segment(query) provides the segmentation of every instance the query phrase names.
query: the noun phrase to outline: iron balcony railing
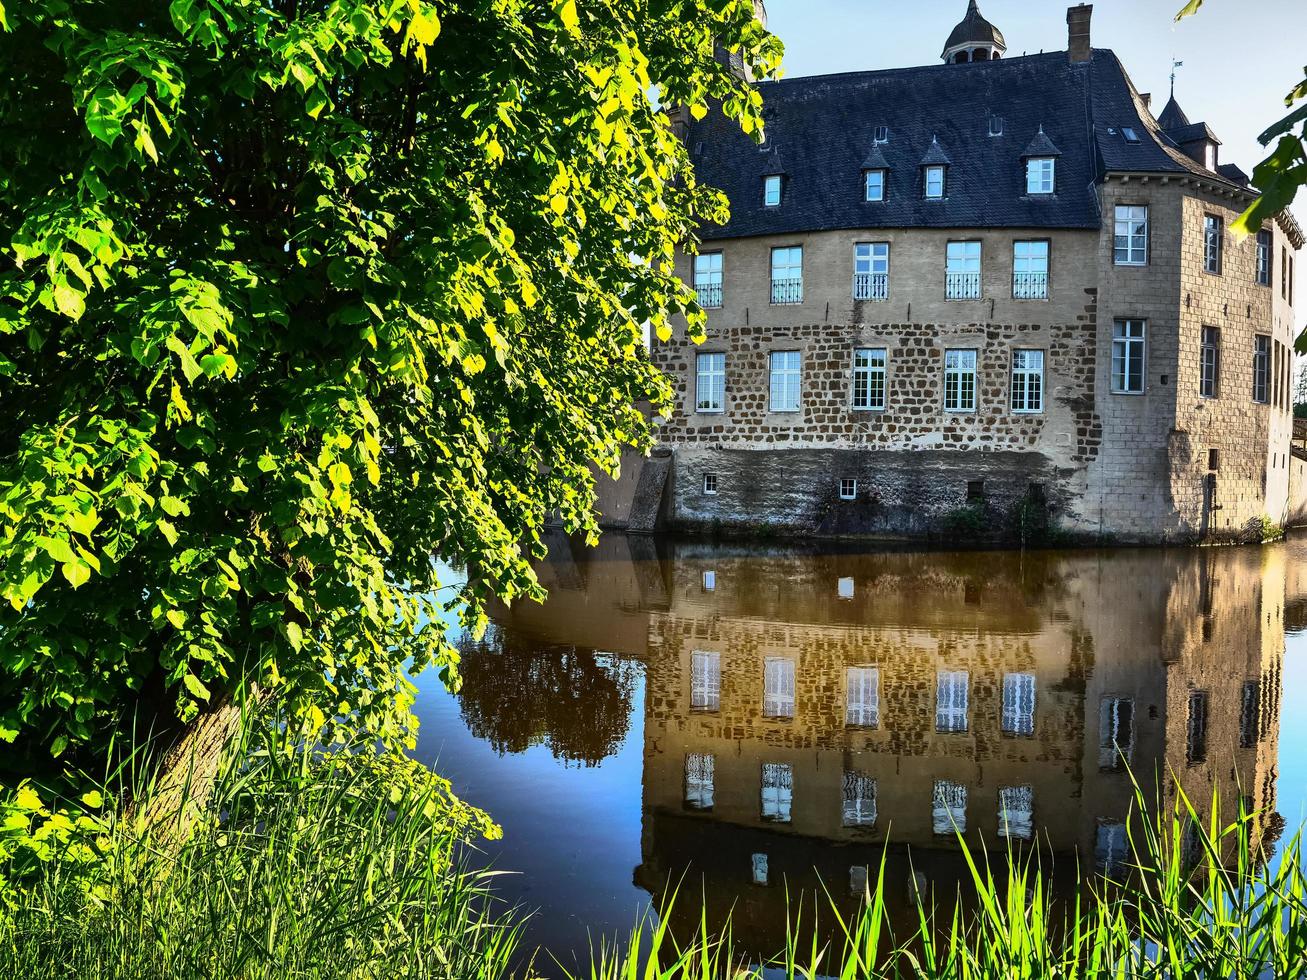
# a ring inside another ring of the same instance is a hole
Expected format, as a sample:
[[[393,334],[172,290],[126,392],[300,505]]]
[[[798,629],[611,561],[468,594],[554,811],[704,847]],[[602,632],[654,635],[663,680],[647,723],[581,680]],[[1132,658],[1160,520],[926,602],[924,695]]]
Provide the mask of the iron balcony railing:
[[[722,307],[722,283],[707,283],[705,284],[696,284],[697,302],[703,309],[714,309]]]
[[[979,272],[946,273],[946,300],[973,300],[981,298],[981,281]]]
[[[776,305],[791,305],[803,303],[803,281],[801,277],[792,278],[772,278],[771,283],[771,304]]]
[[[861,301],[883,301],[888,299],[888,273],[856,273],[853,279],[853,299]]]
[[[1043,300],[1048,298],[1048,272],[1027,272],[1025,273],[1014,273],[1013,286],[1013,298],[1019,300]]]

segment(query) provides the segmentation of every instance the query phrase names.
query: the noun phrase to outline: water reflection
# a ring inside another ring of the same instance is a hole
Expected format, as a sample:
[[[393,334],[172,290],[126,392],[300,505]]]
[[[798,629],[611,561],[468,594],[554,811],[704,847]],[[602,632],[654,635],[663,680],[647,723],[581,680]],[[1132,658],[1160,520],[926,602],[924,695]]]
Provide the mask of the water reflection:
[[[543,743],[561,758],[593,766],[621,744],[631,720],[632,662],[644,665],[643,767],[638,885],[657,897],[692,873],[716,923],[732,912],[736,938],[756,950],[770,949],[782,933],[786,892],[826,885],[852,906],[889,841],[885,895],[892,914],[906,924],[916,891],[951,897],[967,872],[953,831],[1020,848],[1035,840],[1054,854],[1055,887],[1069,887],[1077,861],[1116,871],[1126,856],[1126,822],[1134,795],[1126,765],[1151,784],[1155,773],[1173,772],[1205,819],[1214,789],[1228,805],[1261,811],[1256,830],[1269,843],[1277,833],[1276,768],[1287,584],[1296,610],[1305,590],[1288,581],[1287,548],[1109,552],[809,554],[791,551],[734,550],[610,536],[593,552],[559,541],[539,572],[552,597],[546,606],[501,610],[487,643],[466,649],[461,710],[470,729],[503,752]],[[697,923],[697,903],[681,903],[688,927]]]

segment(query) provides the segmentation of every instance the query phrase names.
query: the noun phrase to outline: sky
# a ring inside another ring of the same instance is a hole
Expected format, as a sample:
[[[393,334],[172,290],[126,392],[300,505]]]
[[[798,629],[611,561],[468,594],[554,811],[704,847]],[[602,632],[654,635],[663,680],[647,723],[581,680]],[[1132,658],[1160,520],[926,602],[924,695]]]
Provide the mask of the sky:
[[[1307,58],[1307,0],[1206,0],[1198,13],[1176,24],[1173,18],[1185,0],[1095,0],[1090,38],[1094,47],[1115,49],[1140,92],[1152,92],[1154,112],[1160,113],[1169,93],[1172,60],[1184,61],[1176,70],[1175,95],[1191,121],[1206,121],[1222,142],[1220,161],[1237,164],[1249,174],[1265,154],[1256,137],[1287,112],[1283,98],[1302,77]],[[967,0],[766,0],[770,29],[785,42],[785,77],[940,63],[945,38],[966,12]],[[1008,57],[1067,49],[1066,10],[1072,3],[1043,0],[980,0],[981,13],[1004,33]],[[1300,192],[1293,211],[1307,228],[1307,192]],[[1307,278],[1307,261],[1299,260],[1298,296]]]

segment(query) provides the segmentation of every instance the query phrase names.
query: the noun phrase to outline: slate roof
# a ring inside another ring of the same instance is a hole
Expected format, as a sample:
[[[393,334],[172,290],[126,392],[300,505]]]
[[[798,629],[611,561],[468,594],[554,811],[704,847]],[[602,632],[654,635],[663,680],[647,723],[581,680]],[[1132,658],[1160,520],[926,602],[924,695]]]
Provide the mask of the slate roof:
[[[1221,182],[1227,178],[1204,169],[1161,134],[1113,51],[1095,48],[1089,61],[1071,64],[1065,51],[990,61],[804,77],[755,84],[764,99],[767,141],[763,150],[718,111],[690,124],[688,141],[699,182],[725,191],[733,212],[727,225],[700,229],[703,239],[716,239],[843,229],[937,227],[1099,228],[1100,220],[1095,186],[1109,170],[1137,173],[1196,173]],[[1027,196],[1022,153],[1037,137],[1042,124],[1047,139],[1059,150],[1055,194]],[[921,168],[936,138],[950,165],[947,196],[941,200],[923,200]],[[885,201],[865,202],[862,176],[874,147],[887,169]],[[780,207],[762,207],[762,178],[776,157],[785,160],[786,185]],[[988,136],[991,115],[1004,118],[1002,135]],[[888,127],[889,142],[873,146],[876,127]],[[1133,128],[1139,142],[1127,142],[1122,127]]]
[[[1042,127],[1022,154],[1023,159],[1038,157],[1056,157],[1061,155],[1061,151],[1044,132]]]
[[[944,46],[945,52],[957,45],[992,45],[1006,50],[1005,40],[1001,32],[981,15],[976,0],[970,0],[968,9],[962,21],[953,29]]]
[[[1209,140],[1218,144],[1222,143],[1204,121],[1170,129],[1164,128],[1164,133],[1178,144],[1183,145],[1201,140]]]
[[[1190,121],[1172,94],[1158,119],[1159,124],[1163,130],[1176,129],[1190,125]]]

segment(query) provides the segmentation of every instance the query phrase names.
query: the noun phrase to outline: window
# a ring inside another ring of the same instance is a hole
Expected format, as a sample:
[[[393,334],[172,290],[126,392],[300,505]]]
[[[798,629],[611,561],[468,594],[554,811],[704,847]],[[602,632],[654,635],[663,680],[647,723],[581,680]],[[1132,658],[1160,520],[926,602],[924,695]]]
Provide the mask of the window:
[[[764,663],[764,716],[772,718],[793,718],[795,711],[795,661],[789,658],[767,657]]]
[[[942,199],[945,194],[945,175],[946,167],[938,165],[933,165],[925,167],[924,174],[924,196],[928,199]]]
[[[1035,697],[1036,682],[1035,675],[1028,673],[1007,673],[1003,679],[1002,706],[1002,730],[1005,734],[1029,736],[1034,735]]]
[[[851,577],[840,577],[837,582],[837,595],[840,600],[853,600],[855,593],[855,580]]]
[[[1266,335],[1254,335],[1252,401],[1265,404],[1269,402],[1271,366],[1271,338]]]
[[[965,832],[966,820],[967,788],[963,784],[948,780],[936,780],[933,787],[932,812],[933,832],[937,835],[952,835]]]
[[[946,284],[945,299],[950,300],[971,300],[981,298],[981,243],[977,241],[960,242],[948,242],[946,249]]]
[[[1220,343],[1221,333],[1219,328],[1204,325],[1201,330],[1200,393],[1203,397],[1214,398],[1219,397],[1220,357]]]
[[[1015,241],[1013,253],[1013,298],[1017,300],[1047,300],[1049,295],[1049,265],[1050,243],[1046,241]]]
[[[1221,274],[1222,268],[1223,236],[1223,221],[1218,217],[1206,214],[1204,224],[1204,271],[1211,274]]]
[[[1208,470],[1212,472],[1219,471],[1220,465],[1220,456],[1218,448],[1209,448],[1208,453]]]
[[[1033,787],[1028,785],[1000,787],[998,797],[998,833],[1000,837],[1030,839],[1033,835]]]
[[[1105,697],[1100,704],[1099,767],[1106,771],[1119,771],[1131,761],[1135,738],[1134,727],[1134,699],[1123,697]]]
[[[877,126],[874,131],[873,138],[875,144],[884,144],[889,142],[889,131],[887,126]]]
[[[939,671],[937,675],[936,720],[936,731],[943,733],[961,733],[968,731],[968,702],[969,674],[965,671]]]
[[[706,495],[718,495],[718,478],[716,473],[705,473],[703,479],[703,493]]]
[[[1259,724],[1260,682],[1255,680],[1245,682],[1242,688],[1240,716],[1240,730],[1239,743],[1241,748],[1253,748],[1257,746],[1259,731]]]
[[[782,190],[782,177],[779,175],[769,175],[764,178],[764,205],[770,207],[779,206],[781,202]]]
[[[1031,158],[1026,161],[1026,186],[1027,194],[1035,195],[1042,194],[1050,194],[1054,193],[1055,158]]]
[[[754,853],[751,857],[752,879],[754,884],[764,886],[768,884],[768,855],[764,853]]]
[[[856,349],[854,355],[852,385],[852,408],[856,410],[886,410],[887,372],[887,352],[885,348]]]
[[[705,308],[720,308],[722,304],[723,252],[713,252],[694,256],[694,285],[699,305]]]
[[[696,356],[696,413],[722,413],[724,409],[725,369],[725,353],[711,353],[704,352]]]
[[[856,771],[845,771],[843,777],[842,808],[842,822],[844,827],[870,827],[874,825],[877,817],[876,802],[876,781],[864,773]]]
[[[1115,874],[1123,868],[1126,856],[1127,840],[1125,823],[1113,820],[1100,820],[1097,825],[1095,843],[1095,863],[1100,872],[1106,874]]]
[[[1134,128],[1130,127],[1122,127],[1121,131],[1126,142],[1132,144],[1136,144],[1140,142],[1138,135]]]
[[[857,496],[857,480],[854,478],[841,478],[840,482],[839,491],[840,499],[848,501],[856,500]]]
[[[1295,260],[1293,256],[1289,256],[1288,286],[1288,301],[1291,306],[1294,302],[1294,274]]]
[[[781,823],[790,823],[791,817],[793,786],[793,772],[790,764],[764,763],[762,767],[761,796],[761,815],[764,820]]]
[[[1146,321],[1133,319],[1119,319],[1114,322],[1111,371],[1111,390],[1115,393],[1139,394],[1144,393]]]
[[[967,488],[966,499],[968,504],[983,504],[985,500],[985,485],[984,480],[975,480],[967,482]]]
[[[1011,406],[1013,412],[1026,414],[1043,412],[1043,392],[1044,352],[1037,350],[1013,350],[1012,355]]]
[[[690,704],[691,710],[716,712],[720,709],[720,652],[693,651],[691,661],[691,691]]]
[[[889,243],[855,243],[855,261],[853,287],[853,299],[865,301],[883,301],[888,299],[889,257],[890,248]]]
[[[1149,214],[1148,206],[1124,205],[1116,205],[1115,210],[1114,251],[1114,260],[1117,265],[1143,266],[1148,262]]]
[[[945,369],[944,386],[945,390],[944,409],[949,412],[974,412],[976,408],[976,362],[977,352],[973,350],[947,350],[945,354]]]
[[[770,356],[770,412],[798,412],[800,407],[801,369],[801,355],[799,351],[773,351]]]
[[[846,725],[852,727],[877,728],[879,723],[879,671],[877,667],[862,666],[846,668]]]
[[[1271,286],[1272,238],[1272,234],[1268,229],[1257,232],[1256,247],[1256,281],[1258,285]]]
[[[715,591],[715,585],[716,581],[715,574],[715,570],[705,570],[702,574],[702,589],[705,591]]]
[[[685,774],[684,801],[687,808],[698,810],[712,810],[714,803],[714,778],[715,758],[712,754],[690,753],[685,758]]]
[[[869,900],[870,896],[868,889],[869,867],[865,865],[850,866],[849,874],[850,874],[849,882],[850,894],[863,897]]]
[[[1001,136],[1004,130],[1004,122],[1003,118],[995,115],[990,115],[989,122],[988,135],[992,137]]]
[[[776,305],[791,305],[801,303],[803,298],[802,258],[802,246],[775,248],[771,249],[771,304]]]
[[[1189,693],[1186,736],[1186,760],[1189,765],[1195,765],[1206,761],[1207,755],[1208,707],[1208,691],[1196,690]]]
[[[1281,290],[1282,298],[1287,298],[1287,294],[1286,290],[1289,279],[1288,270],[1288,257],[1287,246],[1282,245],[1281,254]]]
[[[885,187],[886,171],[882,169],[873,169],[865,172],[865,200],[869,202],[881,202],[885,200]]]

